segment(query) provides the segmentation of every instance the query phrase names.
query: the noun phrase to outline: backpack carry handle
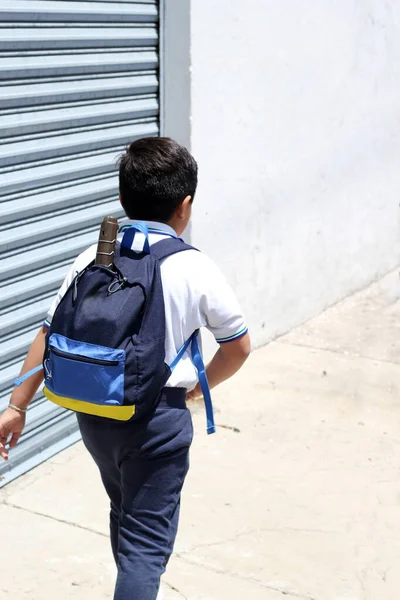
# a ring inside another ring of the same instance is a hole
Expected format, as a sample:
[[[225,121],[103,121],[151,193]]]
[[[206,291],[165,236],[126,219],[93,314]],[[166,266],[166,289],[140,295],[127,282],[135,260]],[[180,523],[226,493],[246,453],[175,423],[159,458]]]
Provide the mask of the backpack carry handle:
[[[133,245],[135,236],[137,232],[142,233],[145,237],[145,239],[142,252],[150,254],[149,233],[147,223],[140,221],[130,226],[125,230],[123,238],[121,242],[121,246],[130,250],[131,250]]]

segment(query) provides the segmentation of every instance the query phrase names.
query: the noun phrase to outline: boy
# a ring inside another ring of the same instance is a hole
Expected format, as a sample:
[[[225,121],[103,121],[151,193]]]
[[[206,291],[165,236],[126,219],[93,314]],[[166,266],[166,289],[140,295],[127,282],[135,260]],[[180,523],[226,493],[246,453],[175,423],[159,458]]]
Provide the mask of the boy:
[[[181,491],[188,468],[188,455],[193,433],[190,415],[184,398],[197,398],[201,393],[195,370],[188,351],[173,372],[155,409],[146,417],[124,422],[78,413],[78,420],[84,443],[97,465],[111,505],[110,516],[111,544],[118,571],[114,600],[156,600],[161,577],[172,551],[177,531]],[[197,250],[187,250],[164,259],[161,264],[166,323],[165,360],[170,364],[185,341],[199,328],[205,326],[213,333],[220,347],[207,368],[208,384],[213,387],[230,377],[242,366],[250,352],[250,340],[240,309],[233,293],[221,273],[211,260]],[[149,229],[149,246],[167,237],[177,237],[183,233],[189,221],[197,183],[197,164],[188,151],[169,138],[145,138],[132,143],[121,158],[119,176],[120,200],[128,219],[145,221]],[[9,406],[0,418],[0,455],[8,460],[7,440],[11,449],[16,445],[24,427],[26,410],[43,379],[43,369],[13,390]],[[95,245],[79,256],[68,274],[50,309],[45,322],[31,346],[21,372],[25,373],[42,362],[47,330],[57,307],[77,273],[81,272],[95,257],[96,249]]]

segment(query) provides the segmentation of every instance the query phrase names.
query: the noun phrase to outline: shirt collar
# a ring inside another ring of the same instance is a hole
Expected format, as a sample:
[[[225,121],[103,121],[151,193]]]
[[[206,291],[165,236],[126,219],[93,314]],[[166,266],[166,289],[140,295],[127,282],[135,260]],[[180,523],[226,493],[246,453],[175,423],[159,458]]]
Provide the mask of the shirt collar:
[[[158,233],[163,234],[163,233],[171,235],[174,237],[178,237],[174,229],[167,224],[153,221],[144,221],[148,227],[151,233]],[[137,220],[126,220],[122,225],[120,229],[121,232],[132,225],[138,222]]]

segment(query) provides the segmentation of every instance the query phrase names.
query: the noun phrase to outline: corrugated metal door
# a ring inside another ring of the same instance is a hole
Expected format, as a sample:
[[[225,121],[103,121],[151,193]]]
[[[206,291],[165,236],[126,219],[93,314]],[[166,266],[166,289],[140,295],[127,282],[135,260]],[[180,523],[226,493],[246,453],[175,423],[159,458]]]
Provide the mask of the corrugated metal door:
[[[96,240],[102,217],[107,214],[121,215],[117,195],[116,160],[124,145],[136,137],[158,135],[158,3],[152,0],[136,2],[94,1],[0,0],[0,7],[0,307],[0,412],[7,405],[13,382],[29,345],[68,267],[76,255]],[[75,415],[49,404],[39,392],[29,411],[26,430],[8,464],[0,464],[0,486],[78,439]]]

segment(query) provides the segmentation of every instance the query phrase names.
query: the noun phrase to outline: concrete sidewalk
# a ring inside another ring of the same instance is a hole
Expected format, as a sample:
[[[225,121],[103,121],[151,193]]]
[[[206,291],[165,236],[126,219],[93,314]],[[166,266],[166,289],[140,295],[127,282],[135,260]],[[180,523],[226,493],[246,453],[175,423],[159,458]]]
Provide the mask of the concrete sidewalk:
[[[398,600],[400,573],[400,397],[400,286],[396,272],[254,354],[242,372],[214,393],[218,435],[206,437],[204,412],[200,406],[194,407],[195,439],[192,455],[192,467],[185,490],[179,538],[164,583],[166,600],[282,600],[286,598],[309,600]],[[107,535],[108,508],[97,473],[80,443],[0,491],[1,536],[0,597],[35,600],[99,600],[112,598],[114,571]]]

